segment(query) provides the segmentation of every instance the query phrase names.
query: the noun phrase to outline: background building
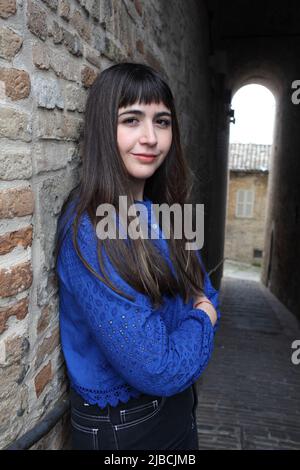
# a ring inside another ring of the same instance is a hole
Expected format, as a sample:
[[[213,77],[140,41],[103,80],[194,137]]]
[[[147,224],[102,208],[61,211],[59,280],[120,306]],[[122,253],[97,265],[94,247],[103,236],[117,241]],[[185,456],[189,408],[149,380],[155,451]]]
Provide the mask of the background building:
[[[225,240],[225,258],[257,265],[261,265],[264,247],[264,240],[266,216],[267,191],[269,168],[269,164],[271,156],[271,145],[231,143],[229,147],[229,180],[227,206],[226,233]]]

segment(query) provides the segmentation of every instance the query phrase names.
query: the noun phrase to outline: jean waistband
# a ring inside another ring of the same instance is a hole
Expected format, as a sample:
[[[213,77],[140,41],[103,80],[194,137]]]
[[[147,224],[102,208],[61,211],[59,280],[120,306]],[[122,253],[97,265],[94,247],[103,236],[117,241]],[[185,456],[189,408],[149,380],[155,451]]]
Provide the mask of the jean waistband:
[[[157,410],[165,406],[165,402],[168,400],[179,400],[179,407],[181,402],[190,401],[192,392],[192,386],[187,389],[173,396],[166,397],[142,394],[138,397],[129,399],[127,403],[120,402],[115,406],[108,405],[104,408],[101,408],[97,405],[91,405],[85,402],[85,400],[72,388],[70,388],[70,397],[73,413],[88,417],[93,417],[101,421],[111,421],[115,424],[120,424],[124,423],[124,414],[130,413],[132,417],[136,412],[136,416],[142,409],[148,409],[150,414],[152,409],[154,414],[156,409]]]
[[[85,412],[90,412],[88,411],[92,410],[94,414],[95,412],[101,416],[108,416],[108,411],[110,408],[110,412],[117,411],[137,406],[156,400],[159,404],[163,397],[159,396],[142,394],[135,398],[130,398],[128,402],[124,403],[120,402],[115,406],[110,405],[106,405],[105,408],[101,408],[97,405],[92,405],[87,403],[82,396],[77,393],[76,390],[71,387],[70,390],[70,396],[71,404],[76,407],[84,409]]]

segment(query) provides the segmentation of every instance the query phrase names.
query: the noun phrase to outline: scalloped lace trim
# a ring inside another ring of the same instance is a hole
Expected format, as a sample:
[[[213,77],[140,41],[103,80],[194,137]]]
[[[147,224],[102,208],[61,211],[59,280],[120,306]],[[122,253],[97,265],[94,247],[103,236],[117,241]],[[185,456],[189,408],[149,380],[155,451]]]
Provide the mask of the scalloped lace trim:
[[[143,394],[139,391],[126,384],[121,385],[114,387],[110,390],[105,391],[86,388],[76,384],[74,381],[70,380],[70,384],[73,389],[85,400],[92,405],[97,405],[102,408],[105,408],[108,404],[112,406],[116,406],[120,403],[126,403],[132,398],[136,398]]]

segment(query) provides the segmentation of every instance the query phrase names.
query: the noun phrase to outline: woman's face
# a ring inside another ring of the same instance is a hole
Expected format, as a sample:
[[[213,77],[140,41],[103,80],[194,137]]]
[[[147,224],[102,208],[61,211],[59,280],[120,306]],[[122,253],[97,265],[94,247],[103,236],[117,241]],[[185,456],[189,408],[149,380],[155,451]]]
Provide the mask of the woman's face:
[[[158,167],[162,164],[168,153],[171,146],[172,136],[171,111],[162,103],[143,104],[138,102],[130,106],[119,108],[118,115],[117,140],[120,154],[127,170],[133,180],[140,180],[141,183],[154,174]]]

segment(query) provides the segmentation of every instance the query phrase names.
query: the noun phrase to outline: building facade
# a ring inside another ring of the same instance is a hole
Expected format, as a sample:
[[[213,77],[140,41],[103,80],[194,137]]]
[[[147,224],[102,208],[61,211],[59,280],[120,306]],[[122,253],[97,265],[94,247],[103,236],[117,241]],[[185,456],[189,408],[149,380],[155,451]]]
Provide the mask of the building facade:
[[[225,258],[233,260],[261,266],[264,248],[264,231],[266,216],[267,186],[268,186],[269,163],[271,154],[271,145],[231,143],[229,150],[229,182],[227,202],[226,234],[225,243]]]

